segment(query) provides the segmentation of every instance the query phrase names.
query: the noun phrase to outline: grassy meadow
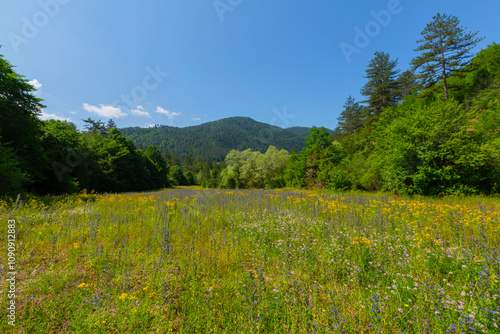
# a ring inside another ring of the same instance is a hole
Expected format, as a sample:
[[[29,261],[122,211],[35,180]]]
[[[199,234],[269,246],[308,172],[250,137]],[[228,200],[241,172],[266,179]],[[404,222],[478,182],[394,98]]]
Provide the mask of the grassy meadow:
[[[8,325],[4,311],[0,326],[0,333],[351,333],[500,333],[500,203],[485,198],[461,199],[398,198],[392,195],[352,193],[337,194],[315,191],[300,191],[168,189],[160,192],[35,198],[16,203],[0,202],[0,217],[6,239],[8,219],[15,219],[17,227],[16,256],[17,267],[16,327]],[[6,286],[7,258],[2,256],[0,266],[3,311],[7,308]]]

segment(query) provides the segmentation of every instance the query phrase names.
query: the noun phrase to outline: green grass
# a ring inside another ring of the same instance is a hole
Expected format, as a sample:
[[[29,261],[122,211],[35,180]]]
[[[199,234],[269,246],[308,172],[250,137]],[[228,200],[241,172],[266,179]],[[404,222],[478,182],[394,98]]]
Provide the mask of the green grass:
[[[411,199],[384,194],[336,193],[305,191],[226,191],[179,188],[150,193],[115,195],[83,195],[40,199],[33,198],[14,209],[12,204],[0,203],[0,217],[6,227],[8,219],[15,219],[18,226],[16,260],[18,264],[16,328],[11,328],[2,318],[0,332],[5,333],[301,333],[436,333],[499,332],[500,208],[497,201],[478,197],[471,198]],[[7,261],[2,257],[2,310],[7,308],[6,275]]]

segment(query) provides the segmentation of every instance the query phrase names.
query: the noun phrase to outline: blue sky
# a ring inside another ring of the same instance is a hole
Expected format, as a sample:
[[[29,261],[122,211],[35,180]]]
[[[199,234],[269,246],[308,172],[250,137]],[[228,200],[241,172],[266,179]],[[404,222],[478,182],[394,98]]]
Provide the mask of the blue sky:
[[[85,117],[106,121],[112,117],[119,127],[163,124],[184,127],[233,116],[247,116],[259,121],[283,127],[316,125],[334,128],[346,98],[350,95],[361,101],[360,90],[366,81],[363,77],[368,63],[376,51],[383,51],[398,59],[400,70],[407,70],[409,61],[417,54],[413,50],[422,30],[437,12],[455,15],[469,31],[477,31],[486,38],[478,45],[475,52],[494,42],[500,42],[500,1],[363,0],[354,2],[326,0],[304,1],[264,0],[205,0],[201,1],[161,0],[136,1],[126,0],[42,0],[38,1],[3,1],[0,8],[0,53],[23,75],[38,87],[37,95],[45,100],[44,118],[68,119],[81,128]],[[366,31],[368,37],[355,39],[358,31]],[[342,51],[342,46],[356,48],[354,52]]]

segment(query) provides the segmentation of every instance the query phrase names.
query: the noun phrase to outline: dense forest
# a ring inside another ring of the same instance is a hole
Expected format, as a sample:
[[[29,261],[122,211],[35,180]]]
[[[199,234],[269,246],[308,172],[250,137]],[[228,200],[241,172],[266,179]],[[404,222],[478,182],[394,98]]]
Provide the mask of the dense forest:
[[[182,159],[188,154],[195,157],[199,156],[202,160],[222,161],[231,149],[245,150],[250,149],[265,152],[269,146],[273,146],[290,151],[293,149],[300,150],[304,147],[309,128],[296,127],[288,129],[283,129],[279,127],[259,122],[247,117],[232,117],[199,125],[182,128],[167,126],[158,126],[151,128],[144,128],[136,127],[119,129],[123,135],[130,138],[138,147],[145,147],[151,144],[155,145],[162,151],[166,151],[177,154]]]
[[[234,188],[275,188],[287,186],[346,190],[357,189],[372,191],[380,190],[412,195],[495,193],[500,192],[500,45],[494,43],[473,57],[470,52],[481,39],[474,33],[466,32],[456,17],[438,14],[424,29],[409,70],[400,73],[397,60],[384,52],[376,52],[366,69],[366,84],[359,88],[364,100],[360,101],[347,97],[335,131],[313,127],[304,142],[305,128],[282,129],[243,118],[233,118],[182,129],[164,126],[149,129],[133,128],[118,130],[111,119],[108,124],[90,119],[85,120],[86,131],[79,131],[74,124],[54,120],[42,121],[37,117],[45,106],[33,94],[34,89],[4,58],[0,56],[0,193],[14,195],[22,191],[38,193],[69,193],[83,190],[103,192],[137,191],[179,185],[199,184],[205,187]]]

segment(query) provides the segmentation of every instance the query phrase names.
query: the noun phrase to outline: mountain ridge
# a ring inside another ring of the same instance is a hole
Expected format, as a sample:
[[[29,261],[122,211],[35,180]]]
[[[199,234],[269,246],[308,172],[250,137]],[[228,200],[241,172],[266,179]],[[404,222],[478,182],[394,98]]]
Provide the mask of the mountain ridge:
[[[309,127],[302,127],[282,128],[269,124],[256,121],[249,117],[236,116],[187,127],[177,127],[165,125],[159,125],[151,128],[129,127],[120,129],[123,135],[130,138],[137,146],[146,147],[151,144],[158,146],[161,151],[166,150],[170,153],[174,152],[182,158],[188,154],[192,156],[199,156],[203,159],[210,159],[216,161],[222,161],[231,149],[244,150],[249,148],[256,151],[265,152],[270,145],[289,151],[295,148],[299,152],[304,146]]]

